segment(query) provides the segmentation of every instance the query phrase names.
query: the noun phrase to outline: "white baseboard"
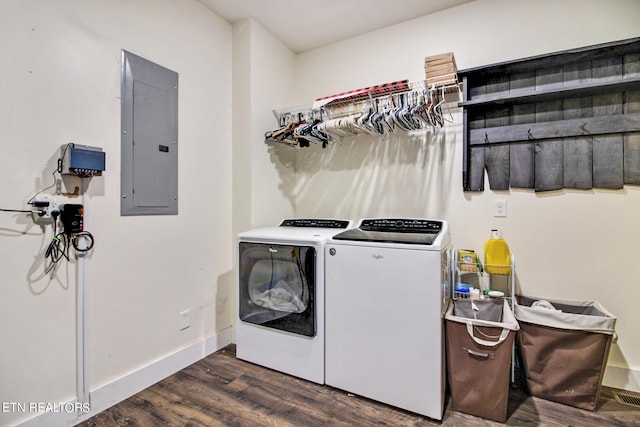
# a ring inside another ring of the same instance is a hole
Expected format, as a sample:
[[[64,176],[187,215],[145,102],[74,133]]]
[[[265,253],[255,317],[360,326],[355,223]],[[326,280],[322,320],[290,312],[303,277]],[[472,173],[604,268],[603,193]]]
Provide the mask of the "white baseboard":
[[[640,393],[640,370],[637,370],[609,365],[606,368],[603,380],[603,384],[607,386],[628,391]]]
[[[90,392],[90,411],[79,415],[77,413],[61,411],[57,412],[44,412],[17,425],[20,427],[72,426],[80,423],[175,373],[232,343],[233,328],[229,327],[213,335],[166,356]],[[69,405],[75,405],[77,401],[70,401]]]

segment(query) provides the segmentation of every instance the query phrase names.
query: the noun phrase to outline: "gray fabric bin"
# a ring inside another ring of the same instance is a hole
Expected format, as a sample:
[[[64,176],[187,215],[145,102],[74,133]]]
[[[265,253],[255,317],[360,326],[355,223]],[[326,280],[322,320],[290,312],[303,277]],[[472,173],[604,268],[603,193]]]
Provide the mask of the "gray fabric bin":
[[[470,319],[482,320],[494,322],[501,322],[504,302],[502,299],[483,299],[479,300],[462,299],[454,301],[454,310],[453,315]]]

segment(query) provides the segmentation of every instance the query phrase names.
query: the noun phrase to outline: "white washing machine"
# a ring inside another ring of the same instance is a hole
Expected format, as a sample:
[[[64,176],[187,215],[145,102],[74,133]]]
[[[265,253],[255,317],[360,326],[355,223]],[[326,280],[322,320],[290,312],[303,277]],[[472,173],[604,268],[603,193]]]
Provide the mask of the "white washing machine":
[[[353,393],[439,420],[443,417],[446,378],[443,316],[450,296],[450,237],[447,223],[441,220],[394,218],[361,219],[357,227],[335,235],[326,245],[326,384]]]
[[[238,235],[238,298],[239,318],[236,330],[236,354],[238,358],[324,385],[325,371],[325,338],[324,323],[325,255],[324,246],[330,237],[350,227],[351,221],[330,219],[284,219],[280,226],[251,230]]]

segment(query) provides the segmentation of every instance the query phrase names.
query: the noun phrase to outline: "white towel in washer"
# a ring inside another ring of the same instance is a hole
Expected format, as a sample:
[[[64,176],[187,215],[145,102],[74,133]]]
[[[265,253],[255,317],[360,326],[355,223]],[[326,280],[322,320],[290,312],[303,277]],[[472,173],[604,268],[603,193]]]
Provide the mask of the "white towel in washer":
[[[271,310],[293,313],[300,313],[306,310],[309,303],[309,293],[307,288],[308,284],[298,265],[288,260],[260,260],[254,264],[249,277],[248,290],[251,301],[255,304]]]
[[[272,288],[254,296],[252,299],[256,304],[273,310],[299,313],[304,311],[306,307],[297,295],[293,292],[288,283],[283,280],[279,280]]]

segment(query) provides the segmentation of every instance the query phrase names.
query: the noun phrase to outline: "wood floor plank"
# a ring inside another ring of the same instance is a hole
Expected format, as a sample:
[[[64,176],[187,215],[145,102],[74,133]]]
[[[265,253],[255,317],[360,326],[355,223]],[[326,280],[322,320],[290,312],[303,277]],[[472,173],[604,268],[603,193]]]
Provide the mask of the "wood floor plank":
[[[118,427],[123,426],[150,427],[163,426],[216,427],[220,426],[255,427],[308,427],[319,426],[342,427],[370,427],[387,426],[391,427],[460,426],[472,427],[499,426],[578,426],[582,427],[625,426],[640,426],[640,409],[618,403],[604,390],[595,413],[529,396],[521,388],[515,387],[510,390],[508,406],[508,418],[505,425],[447,409],[441,423],[427,418],[333,388],[309,382],[234,358],[235,346],[231,345],[169,377],[82,423],[80,427]]]

